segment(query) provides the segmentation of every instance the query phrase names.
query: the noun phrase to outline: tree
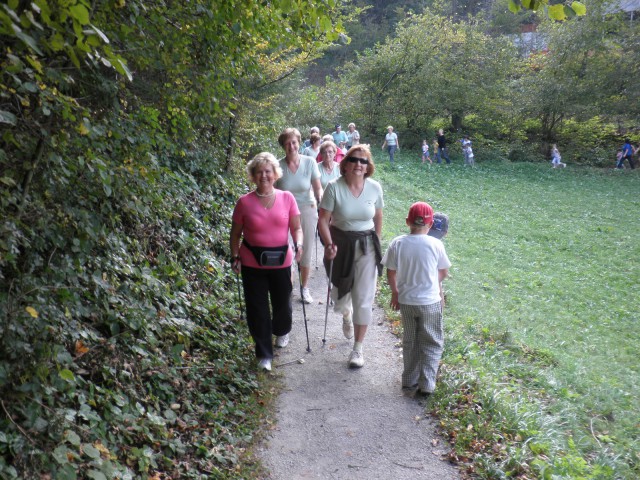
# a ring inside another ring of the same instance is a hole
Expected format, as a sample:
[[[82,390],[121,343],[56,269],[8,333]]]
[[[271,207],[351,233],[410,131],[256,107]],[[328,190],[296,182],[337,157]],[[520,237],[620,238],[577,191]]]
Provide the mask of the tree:
[[[515,48],[504,39],[488,37],[479,23],[454,23],[449,19],[426,11],[423,15],[412,15],[398,26],[395,37],[367,52],[356,62],[347,66],[339,82],[331,87],[336,92],[347,91],[350,85],[359,85],[360,94],[356,97],[344,96],[341,102],[354,118],[363,118],[366,128],[372,133],[390,124],[418,133],[429,127],[433,119],[444,116],[449,117],[452,129],[458,131],[463,128],[463,119],[466,114],[485,112],[495,107],[504,97],[507,79],[515,59]]]

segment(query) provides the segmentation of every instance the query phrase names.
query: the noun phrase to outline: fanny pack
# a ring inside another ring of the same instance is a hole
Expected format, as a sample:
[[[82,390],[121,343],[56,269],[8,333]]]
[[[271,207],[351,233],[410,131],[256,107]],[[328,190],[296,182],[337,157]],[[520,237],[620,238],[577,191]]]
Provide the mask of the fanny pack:
[[[257,262],[261,266],[268,267],[281,266],[283,265],[289,248],[288,244],[283,246],[273,247],[259,247],[250,245],[244,238],[243,241],[244,244],[253,254]]]

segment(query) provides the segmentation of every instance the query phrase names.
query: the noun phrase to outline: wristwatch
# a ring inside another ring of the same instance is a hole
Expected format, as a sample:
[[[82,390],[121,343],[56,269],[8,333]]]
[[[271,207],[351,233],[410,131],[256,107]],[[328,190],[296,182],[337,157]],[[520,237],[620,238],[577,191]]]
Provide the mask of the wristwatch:
[[[301,243],[296,243],[295,246],[295,252],[297,253],[300,248],[303,248],[303,244]]]

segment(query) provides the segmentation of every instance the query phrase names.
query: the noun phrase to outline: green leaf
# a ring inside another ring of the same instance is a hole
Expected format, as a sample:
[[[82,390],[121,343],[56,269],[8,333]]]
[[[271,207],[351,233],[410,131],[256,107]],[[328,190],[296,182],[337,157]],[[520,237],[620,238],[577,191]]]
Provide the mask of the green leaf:
[[[56,51],[60,51],[65,48],[64,47],[65,44],[63,36],[60,33],[56,32],[51,38],[49,41],[49,45],[53,51],[58,52]]]
[[[94,459],[99,459],[101,455],[99,450],[94,447],[93,445],[89,444],[83,444],[82,447],[83,452],[90,458],[96,460]]]
[[[0,183],[2,183],[8,186],[12,187],[16,185],[16,183],[14,179],[10,177],[6,176],[2,177],[0,177]]]
[[[586,15],[586,7],[583,3],[576,1],[574,1],[571,5],[572,10],[574,11],[576,15],[581,16]]]
[[[31,82],[26,82],[21,85],[21,88],[31,93],[35,93],[39,91],[37,86],[35,83]]]
[[[515,14],[521,10],[521,6],[515,3],[514,0],[508,0],[508,8],[511,12]]]
[[[37,45],[36,41],[31,36],[27,35],[20,30],[20,28],[15,25],[12,25],[16,36],[37,53],[40,55],[44,56],[44,55]]]
[[[95,480],[107,480],[107,478],[102,472],[95,470],[89,470],[86,474],[87,478],[89,478]]]
[[[0,123],[4,123],[9,124],[15,126],[17,122],[17,117],[12,113],[6,111],[0,110]]]
[[[92,24],[90,24],[91,29],[99,36],[104,43],[109,44],[110,42],[107,36],[99,29]]]
[[[117,72],[121,74],[126,76],[129,81],[132,81],[132,75],[130,71],[122,59],[118,58],[117,58],[114,64],[112,61]]]
[[[562,21],[566,19],[566,15],[564,11],[564,5],[560,4],[558,4],[554,5],[548,6],[548,12],[549,18],[554,19],[552,20]]]
[[[59,376],[64,380],[69,382],[73,382],[75,379],[73,372],[72,372],[68,369],[64,369],[59,372]]]
[[[320,30],[323,32],[327,32],[331,30],[332,28],[332,23],[330,18],[326,16],[322,16],[321,18],[320,16],[319,22]]]
[[[77,446],[81,445],[80,444],[80,438],[75,432],[71,430],[66,430],[64,436],[66,441],[72,445]]]
[[[53,457],[59,464],[63,465],[69,462],[69,460],[67,454],[69,451],[67,447],[63,445],[59,445],[53,452]]]
[[[69,8],[72,17],[78,21],[81,25],[85,25],[89,24],[90,20],[89,12],[85,6],[80,4],[77,4]]]

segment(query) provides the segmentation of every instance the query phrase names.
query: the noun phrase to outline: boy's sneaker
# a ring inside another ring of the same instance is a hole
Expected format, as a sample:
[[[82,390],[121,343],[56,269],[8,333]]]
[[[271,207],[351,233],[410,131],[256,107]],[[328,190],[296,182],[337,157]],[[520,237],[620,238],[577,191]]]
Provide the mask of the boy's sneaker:
[[[277,336],[276,339],[275,346],[279,348],[283,348],[287,346],[289,342],[289,334],[286,334],[282,336]]]
[[[306,287],[302,289],[302,301],[307,304],[311,304],[313,301],[313,300],[308,287],[307,289]]]
[[[258,365],[259,369],[267,371],[271,371],[272,367],[271,363],[271,359],[261,359],[258,361]]]
[[[349,359],[349,367],[354,368],[359,368],[363,366],[364,364],[364,360],[363,353],[355,350],[351,352]]]
[[[349,339],[353,338],[353,332],[352,317],[350,314],[346,317],[343,317],[343,333],[345,337],[345,338]]]

